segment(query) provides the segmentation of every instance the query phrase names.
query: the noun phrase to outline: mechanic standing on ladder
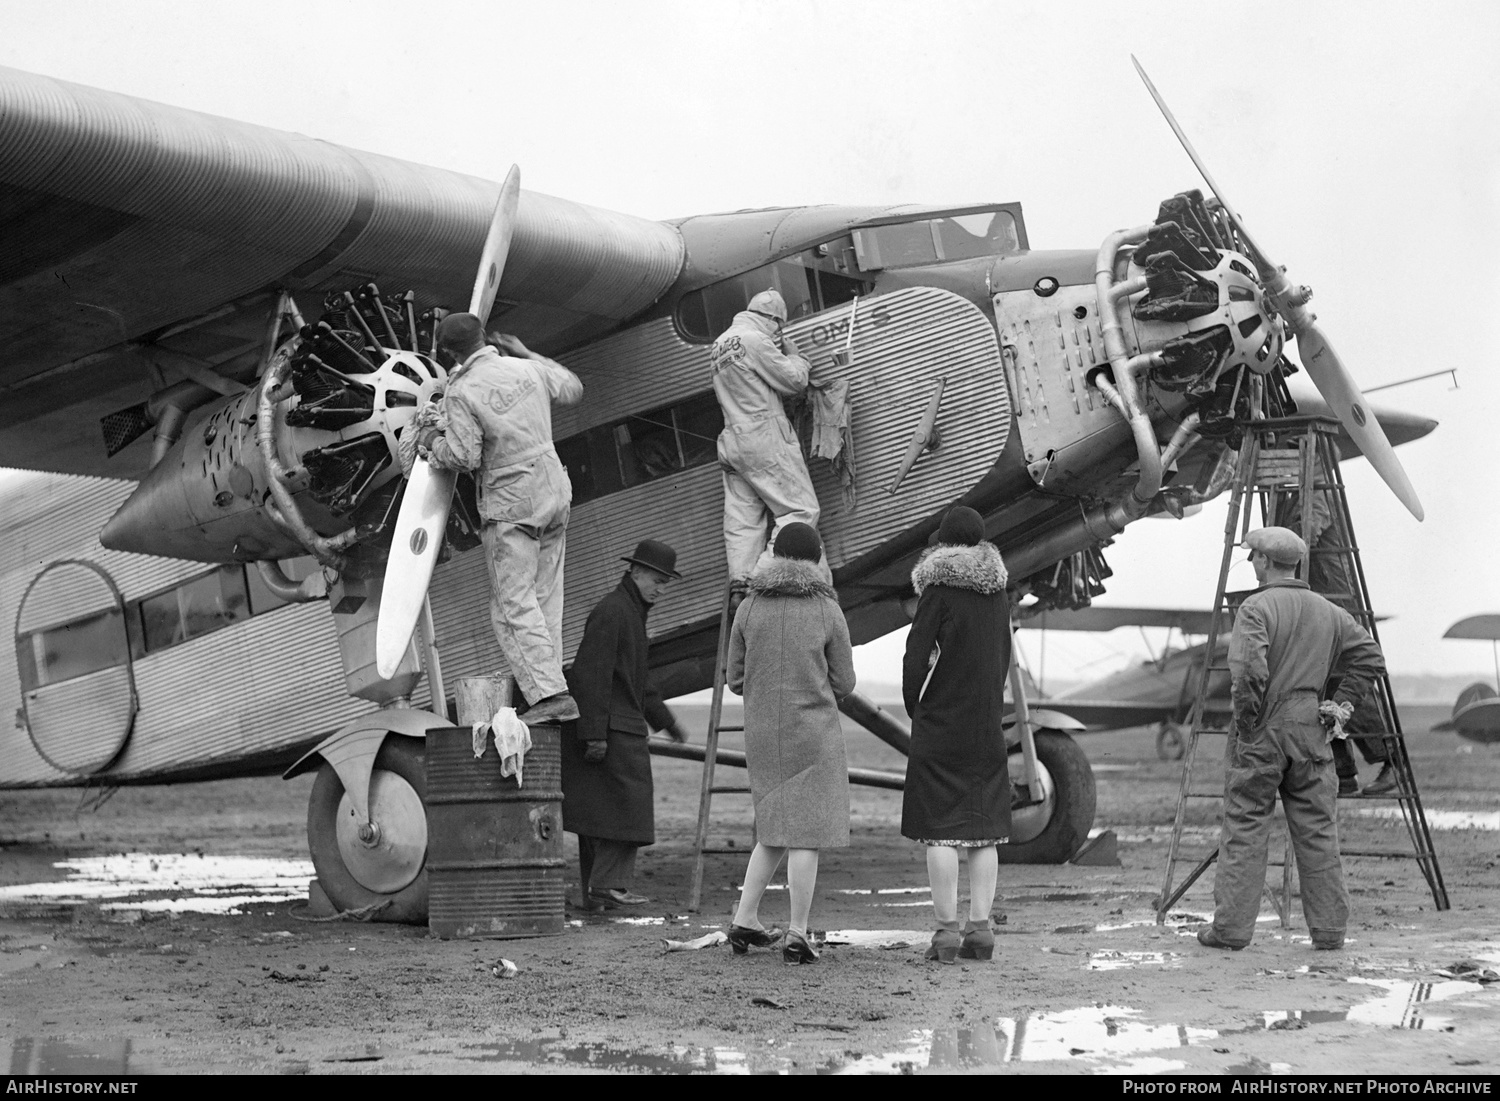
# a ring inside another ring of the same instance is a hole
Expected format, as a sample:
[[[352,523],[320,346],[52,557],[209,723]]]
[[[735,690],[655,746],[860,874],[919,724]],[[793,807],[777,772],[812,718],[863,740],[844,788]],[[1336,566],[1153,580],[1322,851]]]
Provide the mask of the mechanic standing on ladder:
[[[756,294],[712,346],[711,361],[714,389],[725,423],[716,447],[724,478],[724,534],[729,576],[736,589],[741,591],[762,558],[769,560],[768,546],[787,523],[800,522],[816,528],[821,511],[796,435],[784,411],[782,399],[802,394],[809,384],[810,364],[781,333],[788,313],[780,292],[770,289]]]
[[[1245,544],[1260,587],[1246,597],[1235,618],[1228,647],[1233,711],[1227,746],[1224,809],[1214,889],[1214,922],[1198,932],[1198,941],[1207,947],[1239,950],[1251,941],[1266,875],[1268,842],[1278,790],[1298,868],[1305,917],[1315,949],[1342,949],[1349,910],[1337,837],[1336,781],[1330,739],[1341,736],[1354,704],[1386,670],[1378,645],[1350,614],[1316,593],[1294,575],[1308,548],[1302,539],[1286,527],[1264,527],[1248,534]],[[1334,698],[1320,703],[1321,691],[1331,672],[1342,676]]]
[[[572,405],[581,399],[584,387],[576,375],[559,364],[533,353],[515,336],[497,335],[499,350],[487,343],[481,320],[471,313],[452,313],[443,318],[437,328],[437,344],[457,365],[448,376],[439,421],[421,427],[417,446],[435,468],[475,472],[491,588],[491,620],[501,651],[528,705],[521,719],[531,725],[575,720],[579,714],[563,675],[561,630],[566,526],[570,515],[571,483],[552,443],[551,402]]]

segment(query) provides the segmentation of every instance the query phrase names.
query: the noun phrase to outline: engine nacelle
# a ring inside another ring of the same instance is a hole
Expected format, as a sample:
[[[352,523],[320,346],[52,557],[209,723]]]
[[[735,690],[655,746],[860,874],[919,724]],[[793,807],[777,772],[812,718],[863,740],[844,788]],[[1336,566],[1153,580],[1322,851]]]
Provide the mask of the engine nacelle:
[[[356,300],[352,294],[329,300],[330,311],[280,347],[266,378],[279,373],[287,379],[273,399],[272,447],[286,487],[308,528],[326,537],[353,527],[373,537],[383,528],[400,483],[399,436],[425,402],[440,391],[447,374],[433,357],[415,349],[430,346],[431,314],[417,322],[407,301],[404,315],[370,289]],[[210,562],[280,559],[308,553],[272,496],[272,473],[260,440],[259,410],[263,380],[246,393],[201,406],[180,439],[152,469],[101,532],[101,543],[112,549]]]

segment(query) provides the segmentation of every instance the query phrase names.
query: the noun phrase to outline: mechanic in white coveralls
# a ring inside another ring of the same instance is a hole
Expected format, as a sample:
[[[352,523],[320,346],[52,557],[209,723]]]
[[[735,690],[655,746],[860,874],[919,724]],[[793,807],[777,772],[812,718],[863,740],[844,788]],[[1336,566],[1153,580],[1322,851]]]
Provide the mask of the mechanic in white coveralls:
[[[757,293],[715,342],[711,354],[714,391],[724,416],[724,427],[718,439],[717,452],[724,477],[724,534],[730,580],[742,584],[753,572],[774,537],[787,523],[800,522],[816,527],[821,512],[800,446],[783,408],[783,399],[802,394],[808,386],[811,366],[781,334],[788,313],[782,296],[774,289]],[[774,520],[774,530],[768,533],[768,522]]]
[[[517,337],[497,334],[498,349],[488,343],[480,320],[470,313],[453,313],[438,323],[437,342],[458,366],[448,375],[440,414],[435,425],[421,421],[417,446],[435,468],[475,472],[491,588],[491,621],[502,653],[529,707],[521,717],[528,724],[576,720],[579,714],[562,671],[563,564],[571,498],[570,479],[553,445],[551,403],[571,405],[582,399],[583,384],[570,370],[529,350]]]

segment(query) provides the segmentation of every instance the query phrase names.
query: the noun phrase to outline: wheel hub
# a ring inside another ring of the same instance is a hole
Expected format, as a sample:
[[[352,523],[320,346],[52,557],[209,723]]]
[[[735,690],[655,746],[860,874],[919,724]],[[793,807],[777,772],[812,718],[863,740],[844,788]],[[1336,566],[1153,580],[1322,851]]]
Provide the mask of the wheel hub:
[[[415,880],[424,863],[427,846],[427,827],[424,807],[414,788],[402,777],[388,770],[378,769],[372,773],[369,791],[369,822],[362,822],[346,792],[341,799],[337,817],[337,838],[340,854],[349,873],[361,886],[376,893],[391,894],[401,890]]]
[[[1055,786],[1051,775],[1044,762],[1037,760],[1038,775],[1043,791],[1043,799],[1038,803],[1012,809],[1009,843],[1013,845],[1026,843],[1041,835],[1051,821],[1056,806]]]

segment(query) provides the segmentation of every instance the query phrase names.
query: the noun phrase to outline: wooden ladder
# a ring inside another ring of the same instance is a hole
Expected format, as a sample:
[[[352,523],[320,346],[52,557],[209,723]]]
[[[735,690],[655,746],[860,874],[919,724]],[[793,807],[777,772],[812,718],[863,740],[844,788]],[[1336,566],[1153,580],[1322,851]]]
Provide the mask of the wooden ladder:
[[[1190,801],[1210,800],[1218,805],[1217,821],[1222,822],[1223,788],[1203,789],[1198,750],[1203,737],[1228,738],[1229,725],[1210,725],[1210,695],[1227,680],[1228,666],[1218,652],[1219,639],[1227,637],[1238,607],[1248,593],[1226,593],[1232,554],[1249,530],[1251,495],[1258,497],[1265,523],[1274,524],[1294,507],[1310,551],[1299,576],[1312,577],[1313,558],[1320,560],[1319,581],[1331,577],[1343,585],[1321,594],[1347,611],[1379,642],[1335,446],[1339,423],[1326,417],[1305,415],[1253,420],[1247,424],[1226,519],[1224,548],[1202,669],[1190,721],[1190,730],[1161,892],[1155,901],[1158,925],[1219,855],[1217,839],[1206,853],[1184,854],[1182,841]],[[1351,739],[1382,742],[1397,781],[1395,792],[1387,798],[1398,803],[1411,841],[1411,850],[1341,849],[1341,856],[1415,859],[1426,879],[1437,910],[1449,909],[1449,901],[1402,733],[1388,674],[1382,674],[1371,688],[1380,714],[1380,730],[1349,734]],[[1280,891],[1265,888],[1285,928],[1291,921],[1293,861],[1289,838],[1284,848]],[[1325,505],[1330,520],[1316,545],[1309,538],[1317,505]],[[1175,883],[1178,866],[1190,864],[1193,869]],[[1212,709],[1215,722],[1225,713]]]
[[[714,786],[720,732],[744,731],[743,725],[728,726],[721,722],[727,675],[727,663],[732,621],[731,608],[734,591],[732,585],[726,585],[721,608],[711,701],[703,765],[699,807],[695,835],[693,868],[688,910],[695,913],[701,910],[705,853],[743,853],[748,857],[748,851],[728,848],[708,848],[707,843],[713,795],[718,794],[749,794],[750,788],[744,785]]]

